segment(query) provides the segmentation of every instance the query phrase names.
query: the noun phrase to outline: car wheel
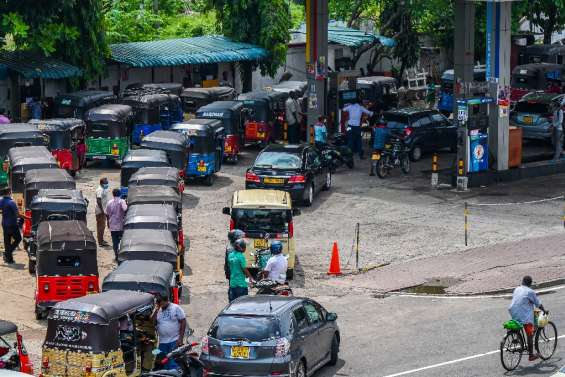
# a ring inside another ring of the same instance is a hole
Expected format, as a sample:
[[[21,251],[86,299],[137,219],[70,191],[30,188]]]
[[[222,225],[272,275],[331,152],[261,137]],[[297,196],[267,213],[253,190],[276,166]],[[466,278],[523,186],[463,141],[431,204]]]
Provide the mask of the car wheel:
[[[313,204],[314,190],[314,186],[312,182],[305,191],[304,205],[308,207],[312,205]]]
[[[328,363],[329,365],[334,366],[337,364],[339,351],[339,342],[336,334],[333,338],[332,341],[330,353],[330,360]]]
[[[422,149],[419,145],[415,145],[411,150],[410,153],[410,157],[411,161],[415,162],[420,160],[422,157]]]
[[[331,188],[332,182],[332,175],[330,171],[328,170],[326,174],[326,178],[325,183],[323,189],[325,191],[329,190]]]
[[[294,377],[307,377],[305,364],[303,360],[300,360],[297,365],[293,375],[291,376]]]

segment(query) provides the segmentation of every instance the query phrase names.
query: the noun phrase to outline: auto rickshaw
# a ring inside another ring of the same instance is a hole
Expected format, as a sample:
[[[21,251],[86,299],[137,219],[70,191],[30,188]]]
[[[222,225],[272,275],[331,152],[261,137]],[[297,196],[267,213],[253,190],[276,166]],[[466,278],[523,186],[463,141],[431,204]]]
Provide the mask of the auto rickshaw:
[[[199,108],[196,114],[196,118],[207,119],[218,119],[222,121],[224,129],[225,140],[224,141],[224,158],[230,160],[234,163],[237,163],[240,150],[242,148],[244,137],[242,126],[243,126],[243,116],[242,112],[243,104],[237,101],[218,101],[203,107]]]
[[[212,185],[214,180],[214,174],[221,170],[223,157],[224,139],[224,128],[221,121],[216,119],[200,119],[196,118],[182,123],[177,124],[170,130],[181,133],[189,136],[189,153],[188,164],[185,171],[185,178],[204,178],[207,185]]]
[[[108,104],[90,109],[85,115],[86,129],[86,160],[114,160],[120,164],[130,148],[130,132],[132,128],[134,114],[132,109],[129,105],[115,104]]]
[[[120,176],[121,194],[125,198],[128,194],[128,182],[132,175],[139,169],[143,167],[171,167],[166,153],[162,150],[140,149],[135,150],[130,150],[124,158],[122,163]]]
[[[2,169],[0,169],[0,187],[8,186],[9,168],[9,160],[7,159],[9,150],[14,147],[25,146],[37,146],[46,145],[46,137],[34,126],[24,123],[13,123],[9,124],[0,124],[0,156],[2,163]]]
[[[37,247],[37,230],[40,223],[44,221],[77,220],[87,222],[87,210],[88,202],[83,196],[81,191],[69,189],[40,189],[38,193],[33,198],[28,208],[31,218],[30,235],[26,242],[29,246],[27,251],[29,260],[28,267],[29,274],[34,274],[36,269]]]
[[[22,215],[24,214],[25,207],[23,198],[25,187],[25,175],[28,170],[37,169],[45,169],[58,168],[58,163],[50,152],[43,146],[27,146],[9,149],[8,156],[10,171],[10,187],[12,191],[12,195]]]
[[[398,106],[398,95],[396,79],[392,77],[380,76],[372,76],[370,77],[361,77],[357,78],[357,88],[364,103],[367,108],[373,111],[385,111]]]
[[[17,326],[12,322],[4,320],[0,320],[0,375],[3,375],[2,370],[7,370],[16,371],[27,374],[33,375],[33,366],[28,354],[27,350],[24,345],[22,336],[19,332]]]
[[[181,133],[170,131],[161,131],[156,131],[145,137],[141,142],[141,147],[145,149],[160,150],[164,151],[166,153],[172,167],[177,168],[183,176],[188,162],[188,151],[189,145],[187,136]]]
[[[150,370],[154,362],[151,352],[157,345],[155,326],[150,317],[155,307],[154,296],[149,293],[118,290],[111,290],[106,292],[72,299],[57,303],[48,316],[47,331],[42,351],[41,376],[46,377],[121,377],[140,376],[143,367]]]
[[[183,267],[181,264],[181,254],[171,232],[167,230],[159,229],[125,229],[121,240],[118,255],[118,264],[128,260],[145,260],[166,262],[172,265],[175,272],[175,281],[181,285],[183,274]]]
[[[175,275],[173,267],[170,263],[158,261],[134,260],[127,260],[123,262],[114,270],[107,275],[102,284],[102,291],[119,290],[137,291],[149,293],[160,296],[166,295],[170,297],[173,303],[179,304],[179,292],[181,287],[176,281]]]
[[[142,167],[132,175],[128,183],[128,187],[148,185],[149,186],[166,186],[177,190],[178,194],[184,192],[184,181],[180,176],[179,170],[175,168],[155,167]]]
[[[99,292],[99,279],[97,261],[97,252],[96,241],[84,221],[72,220],[61,220],[59,221],[46,221],[40,222],[37,232],[37,256],[35,306],[35,315],[38,320],[44,318],[50,308],[58,302],[94,293]]]
[[[176,210],[179,225],[182,229],[182,198],[177,189],[165,186],[138,186],[130,187],[128,192],[127,203],[129,207],[136,205],[151,204],[172,205]]]
[[[275,140],[274,111],[269,92],[257,91],[255,92],[250,92],[239,95],[238,98],[243,104],[244,111],[246,110],[244,125],[245,143],[252,142],[258,142],[264,145]]]
[[[531,63],[533,64],[519,65],[512,70],[510,99],[512,103],[519,101],[524,95],[530,92],[539,90],[546,91],[554,91],[558,93],[562,93],[562,82],[565,78],[565,69],[561,64],[541,63]]]
[[[195,114],[198,109],[215,101],[226,101],[234,99],[236,94],[234,89],[230,87],[219,87],[197,88],[191,87],[193,88],[185,88],[180,96],[182,101],[184,112],[188,114]]]
[[[55,97],[54,101],[56,118],[76,118],[83,119],[85,113],[90,109],[108,103],[115,103],[117,98],[112,91],[105,91],[83,90],[59,95]]]

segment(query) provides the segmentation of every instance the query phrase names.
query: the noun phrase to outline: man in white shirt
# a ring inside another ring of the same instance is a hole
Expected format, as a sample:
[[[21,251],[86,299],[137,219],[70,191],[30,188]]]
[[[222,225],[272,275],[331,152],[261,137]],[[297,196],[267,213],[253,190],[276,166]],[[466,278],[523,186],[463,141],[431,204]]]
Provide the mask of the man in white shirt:
[[[156,327],[159,340],[159,350],[164,353],[167,354],[179,347],[183,344],[184,336],[187,324],[185,313],[182,308],[178,305],[170,302],[168,296],[164,295],[165,296],[157,296],[157,302],[158,306],[154,312],[152,317],[156,324]],[[165,365],[165,369],[171,370],[177,368],[177,364],[173,360],[169,360],[169,362]]]
[[[360,159],[364,159],[362,145],[361,122],[363,114],[368,114],[366,115],[372,116],[374,113],[366,109],[366,108],[359,104],[358,99],[356,103],[350,104],[344,107],[343,111],[348,112],[348,122],[347,126],[349,146],[353,153],[358,153],[360,158]]]
[[[263,272],[263,277],[270,280],[275,281],[280,284],[284,284],[286,281],[286,274],[288,267],[288,262],[286,258],[282,253],[282,243],[279,241],[274,241],[271,245],[270,249],[272,256],[268,261],[266,266]]]
[[[96,190],[96,200],[95,213],[96,219],[97,237],[97,241],[100,247],[105,247],[110,246],[104,239],[104,233],[107,220],[106,218],[105,211],[106,206],[109,200],[110,189],[109,188],[108,180],[106,177],[102,177],[99,182],[100,183]]]
[[[288,144],[295,144],[299,143],[299,120],[300,115],[298,102],[297,102],[295,93],[291,93],[285,103],[285,115],[288,127]]]

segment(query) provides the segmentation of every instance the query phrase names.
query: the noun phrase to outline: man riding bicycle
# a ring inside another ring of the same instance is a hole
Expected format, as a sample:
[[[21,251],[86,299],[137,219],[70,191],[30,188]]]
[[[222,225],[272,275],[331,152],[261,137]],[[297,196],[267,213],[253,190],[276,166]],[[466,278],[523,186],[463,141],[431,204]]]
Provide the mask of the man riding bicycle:
[[[540,356],[534,355],[533,339],[535,331],[534,322],[534,310],[536,307],[545,312],[545,310],[534,290],[531,289],[532,279],[530,276],[524,276],[522,280],[522,284],[513,291],[512,302],[508,309],[512,319],[519,322],[523,325],[527,338],[527,343],[529,355],[529,361],[534,361]]]

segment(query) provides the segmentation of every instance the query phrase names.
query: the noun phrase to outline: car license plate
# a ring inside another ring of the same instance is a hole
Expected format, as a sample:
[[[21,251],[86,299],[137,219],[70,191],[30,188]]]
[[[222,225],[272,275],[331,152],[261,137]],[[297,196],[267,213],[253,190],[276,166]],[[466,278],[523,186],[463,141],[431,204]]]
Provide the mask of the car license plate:
[[[249,347],[245,346],[232,346],[231,349],[231,356],[232,358],[241,359],[249,359],[250,354],[250,350]]]
[[[197,169],[198,172],[206,172],[206,166],[198,166]]]
[[[381,155],[379,154],[381,153],[373,153],[372,156],[372,160],[376,161],[379,160],[380,160]]]
[[[102,155],[95,155],[97,156],[93,156],[92,159],[95,160],[105,160],[106,158],[106,156]]]
[[[255,239],[254,242],[254,247],[258,249],[263,249],[268,247],[268,240],[264,239]]]
[[[385,149],[391,149],[392,147],[392,145],[390,144],[385,144]]]
[[[533,118],[530,116],[524,116],[523,119],[524,123],[527,124],[532,124],[533,122]]]
[[[284,183],[284,179],[280,178],[264,178],[264,183],[271,184],[280,184]]]

